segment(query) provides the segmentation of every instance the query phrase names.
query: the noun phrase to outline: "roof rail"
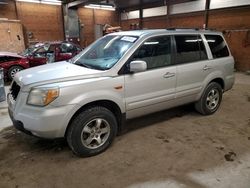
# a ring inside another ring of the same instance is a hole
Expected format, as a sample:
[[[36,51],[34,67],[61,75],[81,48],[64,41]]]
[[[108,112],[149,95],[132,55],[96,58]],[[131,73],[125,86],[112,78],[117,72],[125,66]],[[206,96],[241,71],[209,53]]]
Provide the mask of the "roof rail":
[[[167,30],[193,30],[197,31],[201,29],[199,28],[167,28]]]
[[[204,30],[216,31],[216,29],[214,28],[205,28]]]

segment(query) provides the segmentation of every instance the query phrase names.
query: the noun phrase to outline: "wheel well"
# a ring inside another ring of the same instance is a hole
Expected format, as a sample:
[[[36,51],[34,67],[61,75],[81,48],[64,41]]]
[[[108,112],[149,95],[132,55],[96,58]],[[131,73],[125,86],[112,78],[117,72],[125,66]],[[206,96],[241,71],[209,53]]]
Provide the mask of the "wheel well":
[[[222,78],[217,78],[215,79],[214,79],[209,83],[214,82],[215,82],[221,85],[221,86],[224,91],[224,85],[225,87],[224,82]]]
[[[75,113],[70,120],[65,132],[65,135],[63,136],[66,136],[69,126],[76,116],[82,112],[86,109],[93,106],[101,106],[106,108],[112,112],[117,120],[118,128],[118,133],[121,130],[123,121],[123,116],[121,111],[119,107],[115,102],[107,100],[98,100],[100,101],[96,101],[86,104],[76,111]]]

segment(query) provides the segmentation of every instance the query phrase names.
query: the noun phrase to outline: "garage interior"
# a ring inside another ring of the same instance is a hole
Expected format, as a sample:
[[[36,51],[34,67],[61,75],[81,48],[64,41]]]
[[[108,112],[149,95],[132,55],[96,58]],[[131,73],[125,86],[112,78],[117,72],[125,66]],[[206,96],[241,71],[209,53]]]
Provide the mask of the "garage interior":
[[[250,22],[250,0],[126,0],[109,0],[105,1],[77,0],[0,0],[0,51],[19,53],[25,50],[29,46],[39,42],[52,41],[71,41],[85,48],[97,39],[103,36],[105,32],[137,30],[147,29],[184,28],[214,29],[222,32],[235,59],[236,80],[233,89],[224,94],[220,109],[214,114],[210,116],[202,116],[195,112],[192,105],[187,105],[128,121],[125,133],[117,137],[111,147],[100,155],[88,158],[79,158],[72,154],[65,140],[44,140],[26,135],[14,129],[10,120],[6,101],[0,103],[0,187],[6,188],[11,187],[82,187],[95,188],[99,187],[154,188],[217,188],[250,188],[250,152],[248,153],[250,145]],[[102,10],[98,8],[87,8],[86,6],[93,3],[110,4],[114,10]],[[8,93],[10,82],[5,82],[5,92]]]

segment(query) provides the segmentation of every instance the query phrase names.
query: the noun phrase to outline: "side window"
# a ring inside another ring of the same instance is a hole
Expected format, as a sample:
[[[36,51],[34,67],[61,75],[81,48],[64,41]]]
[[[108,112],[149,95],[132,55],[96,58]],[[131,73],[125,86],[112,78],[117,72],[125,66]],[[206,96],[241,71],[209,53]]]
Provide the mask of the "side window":
[[[162,36],[160,37],[156,37],[146,40],[141,47],[138,48],[132,57],[131,61],[132,60],[142,60],[146,62],[147,64],[147,69],[152,69],[166,66],[171,65],[171,37],[169,36]]]
[[[184,35],[186,36],[181,35],[177,35],[175,36],[176,46],[176,63],[180,64],[183,63],[193,62],[208,59],[207,54],[202,40],[200,36],[198,35]]]
[[[72,44],[66,43],[62,43],[59,48],[60,48],[61,53],[72,53],[74,50],[74,46]]]
[[[48,50],[49,46],[43,46],[39,48],[34,52],[34,57],[41,58],[46,57],[46,54]]]
[[[55,45],[50,45],[49,49],[48,50],[49,53],[54,53],[55,51]]]
[[[213,58],[216,58],[225,57],[229,56],[229,52],[226,44],[222,37],[219,35],[205,35],[205,37],[208,43],[211,50],[211,52],[213,56]]]

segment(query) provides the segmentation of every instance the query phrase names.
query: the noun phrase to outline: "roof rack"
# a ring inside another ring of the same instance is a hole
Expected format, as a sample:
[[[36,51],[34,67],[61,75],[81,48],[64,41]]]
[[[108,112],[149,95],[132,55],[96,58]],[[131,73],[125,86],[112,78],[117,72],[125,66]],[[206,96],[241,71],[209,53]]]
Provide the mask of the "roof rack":
[[[214,31],[217,29],[209,28],[168,28],[165,30],[172,30],[170,31],[175,30],[195,30],[193,31],[206,30]]]

